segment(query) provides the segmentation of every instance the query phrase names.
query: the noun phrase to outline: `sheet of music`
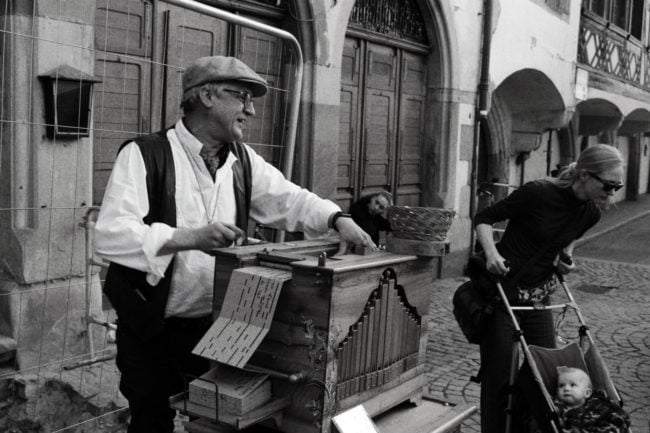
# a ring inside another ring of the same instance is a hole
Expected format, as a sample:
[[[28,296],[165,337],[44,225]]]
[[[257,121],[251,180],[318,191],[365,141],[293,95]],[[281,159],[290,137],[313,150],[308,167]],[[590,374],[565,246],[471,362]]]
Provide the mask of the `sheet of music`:
[[[192,353],[206,358],[240,368],[244,367],[267,333],[270,328],[281,289],[284,283],[291,279],[291,271],[255,266],[250,266],[233,271],[219,316],[194,349]]]

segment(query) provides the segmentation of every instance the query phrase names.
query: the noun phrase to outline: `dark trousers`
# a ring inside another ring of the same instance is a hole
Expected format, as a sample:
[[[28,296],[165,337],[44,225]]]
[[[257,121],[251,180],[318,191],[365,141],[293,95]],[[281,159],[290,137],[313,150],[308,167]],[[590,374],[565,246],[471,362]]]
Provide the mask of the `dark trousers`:
[[[144,341],[131,333],[125,327],[118,324],[117,337],[117,351],[116,364],[121,373],[120,390],[128,401],[131,415],[128,433],[172,433],[175,413],[169,406],[168,397],[185,390],[187,381],[206,372],[209,368],[209,361],[191,354],[192,350],[210,326],[209,318],[189,320],[167,320],[163,332],[150,340]]]
[[[514,328],[512,321],[504,305],[500,304],[496,309],[488,325],[488,330],[480,345],[481,367],[481,392],[480,399],[481,421],[481,433],[505,433],[505,426],[509,379],[512,360]],[[552,313],[549,309],[541,311],[524,311],[515,313],[522,331],[527,343],[550,348],[555,347],[555,333]],[[518,431],[515,426],[513,433]]]

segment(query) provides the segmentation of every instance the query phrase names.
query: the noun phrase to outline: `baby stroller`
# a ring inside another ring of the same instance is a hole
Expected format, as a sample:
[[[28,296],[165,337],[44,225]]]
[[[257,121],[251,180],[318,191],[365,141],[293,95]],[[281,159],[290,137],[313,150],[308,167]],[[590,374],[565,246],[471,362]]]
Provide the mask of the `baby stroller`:
[[[594,389],[604,389],[608,397],[622,407],[623,402],[612,381],[607,368],[590,334],[580,310],[566,284],[562,275],[557,272],[557,277],[568,299],[566,303],[545,306],[541,305],[529,306],[511,306],[500,283],[497,283],[498,292],[512,320],[519,345],[514,345],[512,359],[506,425],[506,433],[512,433],[513,414],[520,416],[524,413],[533,419],[539,431],[543,433],[558,433],[562,431],[559,420],[559,409],[555,406],[553,397],[555,393],[557,380],[557,367],[561,366],[582,368],[590,376]],[[579,324],[579,340],[556,349],[549,349],[527,344],[514,312],[533,309],[574,310]],[[524,363],[518,368],[519,346],[524,355]],[[627,433],[632,433],[628,428]],[[517,398],[513,398],[516,392]]]

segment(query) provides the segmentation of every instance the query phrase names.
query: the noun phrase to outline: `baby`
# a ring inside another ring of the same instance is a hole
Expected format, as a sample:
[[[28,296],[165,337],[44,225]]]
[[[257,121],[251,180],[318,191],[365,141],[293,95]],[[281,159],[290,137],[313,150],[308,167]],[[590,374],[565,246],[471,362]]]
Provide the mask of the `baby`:
[[[560,422],[563,433],[598,433],[602,432],[613,433],[624,433],[628,431],[630,423],[628,414],[617,404],[610,399],[604,390],[593,391],[591,381],[586,372],[578,368],[558,367],[558,381],[556,398],[555,402],[560,412]]]
[[[592,386],[591,381],[586,372],[578,368],[558,367],[558,373],[557,400],[563,405],[566,410],[577,408],[583,405],[592,394]]]

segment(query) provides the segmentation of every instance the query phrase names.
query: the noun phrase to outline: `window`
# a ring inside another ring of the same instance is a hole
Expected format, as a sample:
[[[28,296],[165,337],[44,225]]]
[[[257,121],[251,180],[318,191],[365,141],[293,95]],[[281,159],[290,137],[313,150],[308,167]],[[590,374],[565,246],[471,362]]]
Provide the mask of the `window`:
[[[644,7],[644,2],[641,0],[635,0],[632,5],[631,14],[631,25],[630,32],[632,36],[642,41],[643,31]]]
[[[584,9],[590,11],[615,25],[617,27],[629,33],[636,39],[641,40],[643,35],[644,0],[583,0],[582,4]]]

